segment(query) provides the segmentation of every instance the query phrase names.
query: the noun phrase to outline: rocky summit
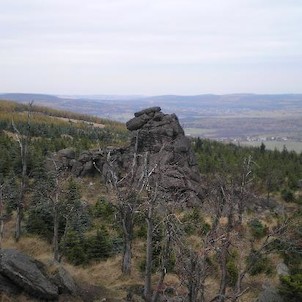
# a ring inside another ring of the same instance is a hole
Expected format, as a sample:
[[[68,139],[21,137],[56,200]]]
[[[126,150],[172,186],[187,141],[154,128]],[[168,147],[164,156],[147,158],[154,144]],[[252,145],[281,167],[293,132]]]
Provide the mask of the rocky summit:
[[[80,177],[97,173],[101,174],[104,181],[107,181],[113,167],[119,177],[122,177],[133,168],[133,159],[136,158],[137,164],[137,179],[143,172],[146,155],[148,155],[148,170],[153,171],[152,175],[158,184],[161,191],[167,194],[168,198],[180,202],[190,203],[200,201],[201,197],[201,179],[196,160],[195,155],[192,149],[190,139],[186,137],[177,117],[175,114],[164,114],[159,107],[151,107],[135,113],[133,118],[126,123],[126,127],[132,134],[130,145],[124,148],[114,148],[110,147],[102,149],[84,151],[76,160],[75,153],[71,150],[62,150],[58,153],[58,157],[62,165],[67,166],[76,176]]]

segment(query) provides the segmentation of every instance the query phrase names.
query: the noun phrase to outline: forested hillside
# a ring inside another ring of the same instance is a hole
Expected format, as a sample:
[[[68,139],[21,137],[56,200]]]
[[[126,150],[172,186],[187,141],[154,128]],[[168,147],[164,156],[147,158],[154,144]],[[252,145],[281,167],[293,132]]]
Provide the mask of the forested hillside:
[[[85,115],[51,109],[44,107],[27,104],[26,105],[5,101],[0,101],[0,129],[1,133],[0,156],[0,173],[7,175],[11,172],[17,172],[17,168],[20,160],[20,147],[18,141],[18,135],[20,139],[25,135],[29,136],[30,140],[28,156],[28,173],[31,174],[32,166],[40,166],[41,163],[50,152],[55,152],[68,147],[74,148],[78,153],[83,150],[111,145],[121,144],[127,140],[127,132],[125,126],[120,123]]]
[[[183,194],[172,200],[171,195],[159,193],[163,176],[152,183],[152,176],[157,166],[152,167],[144,143],[132,138],[131,143],[145,151],[135,153],[128,160],[126,172],[116,171],[114,165],[118,158],[110,157],[114,150],[122,150],[118,155],[126,151],[120,147],[130,145],[130,133],[122,124],[89,116],[59,111],[29,104],[25,105],[0,100],[0,249],[15,248],[33,257],[46,265],[49,274],[53,274],[55,265],[64,265],[80,288],[76,293],[58,298],[64,301],[126,301],[221,301],[302,301],[302,238],[302,155],[292,151],[268,151],[263,143],[260,148],[249,148],[197,138],[191,141],[201,176],[200,182],[201,194],[199,202],[184,201]],[[107,160],[107,170],[101,172],[94,157],[88,169],[95,169],[95,173],[77,178],[64,161],[86,163],[88,151],[93,149]],[[31,298],[25,293],[6,292],[0,287],[0,296],[7,301],[23,301]],[[144,164],[142,172],[136,165],[136,159]],[[179,158],[173,164],[176,168],[184,159]],[[186,152],[178,144],[178,155]],[[169,148],[165,146],[157,146],[160,150]]]

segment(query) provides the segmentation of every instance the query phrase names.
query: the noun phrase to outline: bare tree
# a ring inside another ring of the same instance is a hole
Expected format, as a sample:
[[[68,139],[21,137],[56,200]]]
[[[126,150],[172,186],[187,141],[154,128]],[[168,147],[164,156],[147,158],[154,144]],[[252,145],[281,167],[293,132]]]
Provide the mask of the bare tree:
[[[47,173],[46,179],[43,179],[42,187],[38,187],[38,194],[49,202],[50,202],[52,211],[53,219],[53,250],[54,260],[60,261],[59,236],[59,227],[60,219],[64,213],[63,214],[62,207],[62,201],[64,194],[64,186],[68,177],[68,173],[65,168],[65,167],[60,165],[56,160],[54,155],[50,155],[46,160],[46,165]]]
[[[4,228],[4,198],[3,194],[4,182],[0,184],[0,251],[2,248],[2,244]]]
[[[25,200],[25,194],[27,182],[27,168],[28,164],[29,146],[31,139],[31,121],[32,117],[33,101],[28,104],[27,118],[25,130],[22,134],[12,120],[12,125],[15,131],[16,139],[19,144],[20,149],[21,165],[22,165],[21,174],[20,186],[19,199],[17,203],[16,228],[15,231],[15,241],[19,241],[21,234],[21,225],[23,217],[23,212]]]
[[[229,257],[237,242],[241,242],[242,238],[243,222],[243,217],[247,203],[251,195],[249,188],[252,178],[252,167],[253,163],[251,158],[247,158],[243,162],[239,177],[234,178],[218,175],[215,176],[215,181],[211,180],[207,196],[204,202],[198,210],[204,209],[208,214],[211,220],[208,230],[204,232],[201,238],[200,248],[197,249],[189,243],[184,231],[178,247],[179,252],[178,262],[178,271],[181,281],[187,288],[189,301],[210,301],[223,302],[230,298],[228,266]],[[205,285],[212,272],[209,257],[214,257],[217,261],[219,269],[219,278],[217,279],[219,286],[217,293],[211,299],[205,291]],[[238,298],[243,292],[240,284],[237,288],[236,295]],[[232,293],[236,292],[231,290]]]
[[[165,194],[161,191],[160,197],[158,189],[159,186],[157,182],[152,186],[148,186],[146,199],[144,202],[144,206],[145,218],[147,226],[146,253],[145,270],[144,299],[149,302],[156,302],[159,298],[160,293],[164,282],[165,277],[168,272],[168,264],[171,257],[171,250],[174,238],[176,237],[177,229],[175,221],[175,215],[173,212],[173,207]],[[154,235],[157,231],[162,233],[162,239],[156,243],[160,246],[159,267],[158,269],[159,273],[159,278],[154,291],[152,291],[152,285],[153,257]]]
[[[131,272],[132,250],[134,219],[135,214],[139,211],[142,203],[142,195],[152,171],[147,171],[145,167],[148,160],[148,154],[140,155],[137,153],[138,143],[138,134],[136,138],[136,143],[133,155],[132,163],[129,172],[124,175],[120,176],[120,171],[115,166],[115,158],[108,151],[106,165],[108,173],[105,177],[109,188],[114,193],[115,199],[111,201],[117,211],[120,224],[123,234],[124,240],[124,244],[122,264],[122,272],[128,276]],[[99,173],[103,175],[95,163],[94,166]],[[143,167],[138,164],[139,160],[143,161]]]

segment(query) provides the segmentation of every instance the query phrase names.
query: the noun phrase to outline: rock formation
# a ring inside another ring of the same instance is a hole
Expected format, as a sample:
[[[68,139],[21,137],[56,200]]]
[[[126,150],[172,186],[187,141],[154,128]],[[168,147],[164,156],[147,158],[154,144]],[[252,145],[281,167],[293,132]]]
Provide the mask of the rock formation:
[[[56,273],[50,277],[47,273],[45,266],[41,263],[18,250],[10,249],[2,249],[0,252],[0,292],[5,292],[9,294],[19,294],[23,291],[27,292],[31,296],[32,296],[42,300],[57,300],[60,294],[69,294],[71,295],[76,294],[78,289],[73,279],[63,267],[58,266]]]
[[[12,249],[1,250],[1,260],[0,271],[1,275],[10,280],[12,284],[24,290],[31,295],[42,299],[49,300],[54,300],[58,298],[58,287],[53,284],[43,273],[40,268],[38,262],[19,251]]]
[[[121,177],[130,170],[133,162],[134,155],[136,155],[137,163],[140,168],[138,170],[139,174],[143,168],[143,158],[148,152],[148,162],[149,170],[154,169],[154,173],[162,191],[166,193],[175,200],[181,202],[192,202],[200,200],[201,194],[200,192],[201,184],[200,176],[195,155],[191,147],[190,139],[186,137],[176,115],[162,113],[160,107],[152,107],[135,113],[133,118],[126,123],[127,128],[132,134],[131,144],[125,148],[109,148],[98,150],[94,150],[84,151],[76,161],[74,151],[67,149],[62,150],[57,154],[60,162],[71,170],[74,175],[81,177],[97,173],[102,175],[104,181],[106,181],[114,162],[114,168]],[[110,156],[111,165],[107,162]]]

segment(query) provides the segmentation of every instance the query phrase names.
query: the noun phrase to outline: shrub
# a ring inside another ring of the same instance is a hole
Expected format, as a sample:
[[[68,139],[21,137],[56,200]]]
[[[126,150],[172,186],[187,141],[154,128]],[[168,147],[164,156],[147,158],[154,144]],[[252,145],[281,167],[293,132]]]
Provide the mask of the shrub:
[[[253,237],[257,239],[260,239],[267,235],[267,227],[264,225],[263,225],[261,221],[256,218],[249,222],[250,231]]]
[[[285,299],[285,301],[297,302],[302,301],[302,274],[296,274],[292,275],[286,276],[281,276],[280,279],[281,284],[280,284],[279,288],[279,292],[281,296]]]
[[[100,197],[94,206],[93,211],[93,216],[97,218],[101,218],[107,221],[112,221],[114,216],[115,210],[115,209],[111,203],[107,201],[104,197]]]
[[[183,218],[182,219],[182,223],[184,223],[184,229],[187,234],[190,235],[197,233],[201,235],[206,233],[210,230],[210,225],[207,223],[205,221],[201,214],[197,209],[193,209],[192,211],[186,212]]]
[[[103,225],[99,230],[98,228],[96,235],[87,238],[86,241],[86,249],[87,259],[88,261],[93,260],[105,259],[109,257],[111,255],[112,251],[112,243],[109,236],[108,232]]]
[[[251,265],[251,268],[249,273],[253,276],[263,273],[267,275],[271,275],[273,271],[273,267],[272,263],[270,259],[261,255],[258,255],[254,253],[252,253],[247,259],[247,265]]]
[[[289,189],[284,189],[281,191],[281,195],[285,202],[294,202],[295,200],[294,193]]]
[[[238,269],[236,265],[236,258],[237,254],[236,252],[232,252],[229,256],[227,262],[227,277],[228,285],[233,286],[235,286],[238,279],[238,275],[239,275]]]
[[[39,204],[38,204],[29,209],[26,221],[26,229],[29,233],[34,234],[36,234],[49,241],[50,242],[53,236],[53,217],[52,213],[51,208],[50,206],[46,206]]]
[[[63,252],[68,261],[74,265],[78,265],[87,263],[87,254],[85,248],[85,241],[83,237],[81,234],[75,231],[69,231],[66,236],[64,244],[64,248]]]

